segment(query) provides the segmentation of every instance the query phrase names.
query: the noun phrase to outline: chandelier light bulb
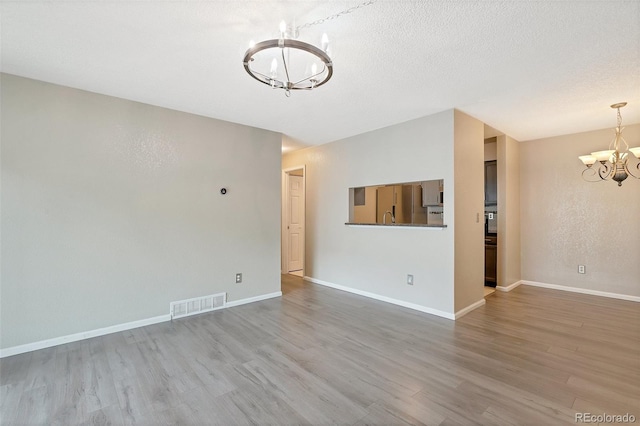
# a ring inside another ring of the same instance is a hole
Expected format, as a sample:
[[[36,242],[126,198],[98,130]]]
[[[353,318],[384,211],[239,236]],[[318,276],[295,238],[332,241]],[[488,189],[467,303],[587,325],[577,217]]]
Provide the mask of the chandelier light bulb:
[[[270,71],[271,75],[272,78],[276,78],[278,65],[276,58],[273,58],[272,62],[271,63],[271,67]]]
[[[326,52],[329,44],[329,41],[328,36],[325,32],[322,36],[321,40],[321,44],[322,50]]]
[[[249,47],[250,49],[254,47],[255,46],[255,42],[254,40],[250,40],[249,43]]]
[[[316,63],[313,63],[311,67],[311,75],[316,75],[317,73],[317,67]]]
[[[281,34],[283,38],[286,33],[286,23],[283,19],[280,23],[279,28]]]

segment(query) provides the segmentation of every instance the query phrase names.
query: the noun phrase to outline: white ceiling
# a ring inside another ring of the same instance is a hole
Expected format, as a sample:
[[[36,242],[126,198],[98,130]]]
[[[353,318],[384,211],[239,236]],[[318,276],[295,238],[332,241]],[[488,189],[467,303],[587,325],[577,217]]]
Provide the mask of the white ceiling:
[[[320,144],[453,108],[459,109],[520,141],[615,126],[615,114],[608,105],[624,100],[630,103],[622,112],[625,124],[640,123],[640,1],[421,1],[381,0],[346,15],[303,30],[298,39],[318,44],[323,31],[331,38],[334,75],[329,83],[311,92],[293,92],[291,98],[252,79],[243,69],[242,58],[250,40],[276,39],[281,19],[300,25],[329,16],[356,5],[364,0],[341,1],[11,1],[1,0],[1,71],[22,76],[281,132],[287,145]]]

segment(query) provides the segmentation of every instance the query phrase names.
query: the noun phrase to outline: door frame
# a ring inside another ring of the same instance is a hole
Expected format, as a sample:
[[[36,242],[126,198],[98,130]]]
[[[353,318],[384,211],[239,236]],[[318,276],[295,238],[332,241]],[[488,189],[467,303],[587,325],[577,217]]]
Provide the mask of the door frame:
[[[281,213],[281,274],[288,274],[289,264],[288,254],[289,252],[289,246],[287,227],[289,220],[289,177],[291,172],[295,171],[302,170],[303,222],[302,255],[302,271],[304,276],[306,266],[305,262],[306,244],[305,245],[306,237],[306,165],[302,165],[287,168],[282,170]]]

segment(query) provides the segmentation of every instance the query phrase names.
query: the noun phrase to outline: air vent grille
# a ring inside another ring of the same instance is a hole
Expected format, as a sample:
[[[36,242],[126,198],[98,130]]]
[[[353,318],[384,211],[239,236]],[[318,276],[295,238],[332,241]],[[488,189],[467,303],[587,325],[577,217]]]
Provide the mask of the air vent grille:
[[[198,314],[224,308],[226,303],[226,293],[221,293],[212,295],[177,301],[170,303],[170,314],[172,319]]]

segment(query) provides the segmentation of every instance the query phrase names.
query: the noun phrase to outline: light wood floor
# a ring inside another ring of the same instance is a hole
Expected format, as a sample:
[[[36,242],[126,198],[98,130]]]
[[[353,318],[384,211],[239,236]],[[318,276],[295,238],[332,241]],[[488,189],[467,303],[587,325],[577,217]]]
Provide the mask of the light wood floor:
[[[496,290],[495,288],[487,286],[484,286],[483,289],[484,293],[484,297],[486,297],[489,295],[493,294]]]
[[[522,286],[509,293],[498,292],[486,298],[487,304],[456,322],[301,281],[299,277],[283,276],[283,297],[1,359],[0,364],[0,424],[225,424],[442,424],[522,424],[541,425],[574,424],[575,412],[618,414],[631,413],[640,421],[640,304],[597,297]]]

